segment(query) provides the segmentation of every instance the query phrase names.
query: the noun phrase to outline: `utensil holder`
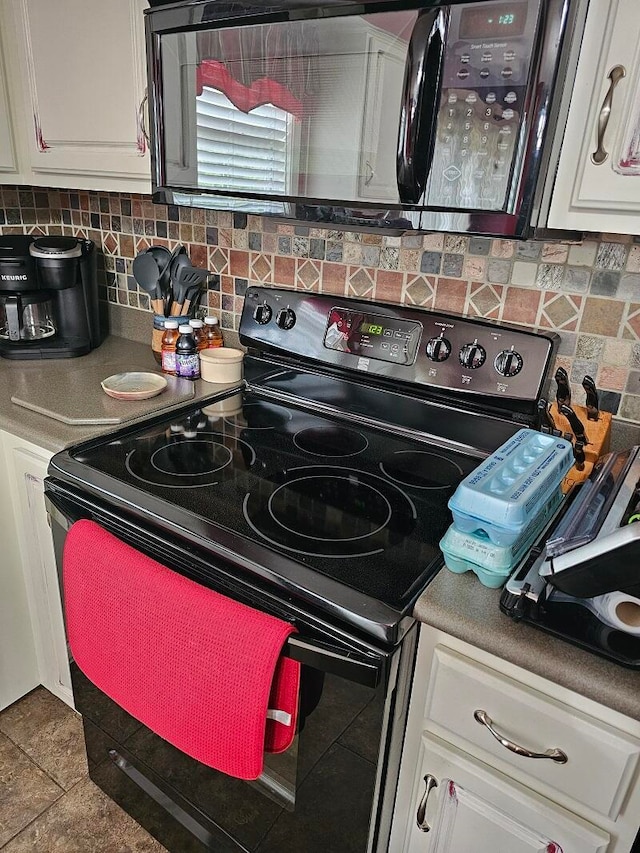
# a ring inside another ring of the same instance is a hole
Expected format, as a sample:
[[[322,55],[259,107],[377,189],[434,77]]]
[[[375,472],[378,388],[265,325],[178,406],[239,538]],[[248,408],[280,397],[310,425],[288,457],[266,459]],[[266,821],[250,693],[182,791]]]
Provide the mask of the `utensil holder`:
[[[152,350],[155,360],[160,365],[162,361],[161,353],[162,347],[162,339],[164,332],[164,326],[165,316],[160,314],[155,314],[153,318],[152,343],[151,341]]]

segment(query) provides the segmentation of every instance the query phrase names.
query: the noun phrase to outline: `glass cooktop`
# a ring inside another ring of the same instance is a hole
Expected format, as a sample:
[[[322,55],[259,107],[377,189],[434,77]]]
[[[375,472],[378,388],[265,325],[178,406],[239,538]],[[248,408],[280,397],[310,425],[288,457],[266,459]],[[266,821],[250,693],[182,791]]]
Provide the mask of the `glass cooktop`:
[[[260,557],[267,564],[274,551],[390,606],[402,609],[413,602],[442,564],[438,543],[452,520],[446,503],[460,480],[478,464],[478,459],[351,422],[318,415],[307,409],[281,404],[248,391],[209,405],[186,407],[169,419],[130,428],[72,452],[75,460],[109,478],[111,492],[117,495],[118,483],[127,485],[128,500],[135,489],[135,503],[143,509],[150,496],[171,505],[174,518],[186,529],[206,519],[208,535],[215,539],[218,531],[228,531],[262,546]]]

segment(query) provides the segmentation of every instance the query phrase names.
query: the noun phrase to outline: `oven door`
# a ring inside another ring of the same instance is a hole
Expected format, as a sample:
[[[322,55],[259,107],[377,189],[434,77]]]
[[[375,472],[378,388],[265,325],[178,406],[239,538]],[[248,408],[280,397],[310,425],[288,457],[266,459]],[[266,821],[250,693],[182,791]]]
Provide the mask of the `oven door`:
[[[515,235],[529,220],[541,164],[546,125],[553,120],[551,97],[562,65],[559,44],[580,0],[477,0],[463,4],[401,0],[384,4],[384,11],[357,3],[301,5],[299,0],[282,0],[259,10],[254,3],[195,3],[152,9],[146,18],[155,201],[348,225]]]
[[[227,565],[215,565],[181,544],[129,520],[125,514],[48,477],[45,490],[59,568],[66,534],[73,521],[90,518],[122,541],[169,567],[230,597],[296,624],[299,633],[288,643],[286,653],[302,662],[298,727],[292,746],[282,754],[265,754],[264,773],[254,782],[241,781],[198,763],[144,727],[93,685],[71,660],[74,700],[83,720],[90,775],[93,781],[173,853],[213,850],[223,853],[254,851],[258,853],[332,851],[358,853],[387,851],[390,821],[396,789],[410,682],[414,662],[416,630],[410,630],[400,647],[385,651],[279,599],[272,592],[247,584]]]

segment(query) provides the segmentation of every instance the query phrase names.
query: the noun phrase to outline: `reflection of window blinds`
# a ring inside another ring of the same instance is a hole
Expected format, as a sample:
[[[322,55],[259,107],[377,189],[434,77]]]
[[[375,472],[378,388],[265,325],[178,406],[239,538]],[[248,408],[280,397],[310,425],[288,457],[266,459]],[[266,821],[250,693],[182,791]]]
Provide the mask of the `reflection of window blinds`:
[[[269,104],[254,109],[247,114],[239,110],[219,91],[204,87],[202,95],[196,97],[198,182],[198,187],[236,191],[283,194],[287,192],[288,152],[288,135],[292,120],[289,114]]]

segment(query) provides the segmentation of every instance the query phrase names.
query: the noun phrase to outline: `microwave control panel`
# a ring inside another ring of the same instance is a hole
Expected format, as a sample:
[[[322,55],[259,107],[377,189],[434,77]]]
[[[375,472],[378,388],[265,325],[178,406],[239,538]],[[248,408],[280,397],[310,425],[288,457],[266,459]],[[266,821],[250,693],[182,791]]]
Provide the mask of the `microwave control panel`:
[[[451,7],[445,54],[433,160],[426,192],[426,203],[431,206],[450,208],[499,211],[506,209],[513,174],[517,171],[523,145],[519,145],[541,10],[541,0],[513,0],[513,2],[484,2]]]

